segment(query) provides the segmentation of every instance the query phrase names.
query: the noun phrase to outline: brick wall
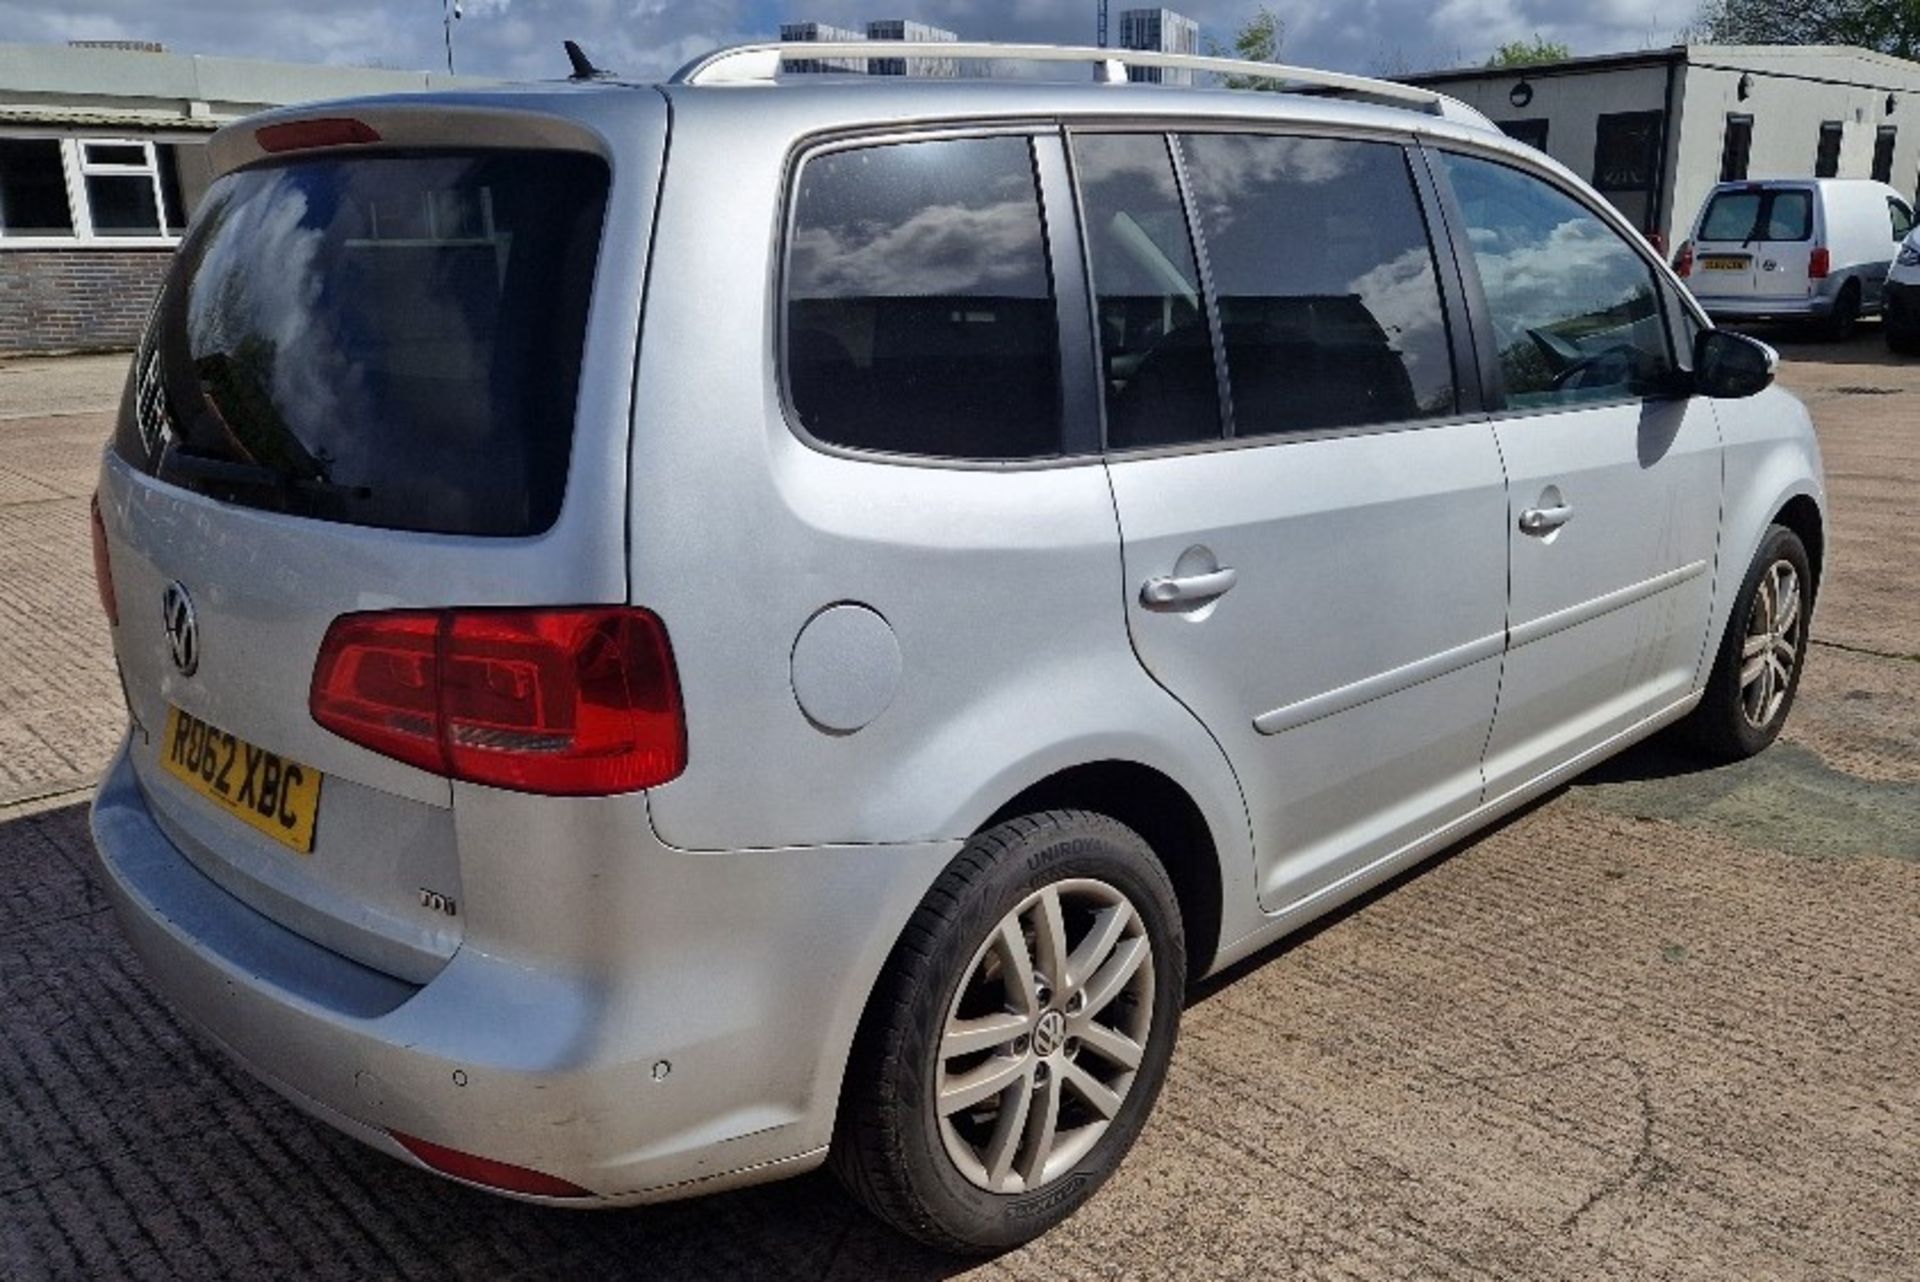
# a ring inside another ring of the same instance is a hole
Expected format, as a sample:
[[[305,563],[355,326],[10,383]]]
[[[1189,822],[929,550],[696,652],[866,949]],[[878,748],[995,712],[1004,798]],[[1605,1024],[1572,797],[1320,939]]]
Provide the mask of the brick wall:
[[[115,249],[79,248],[71,249],[0,249],[0,353],[123,348],[133,347],[171,257],[170,249]]]

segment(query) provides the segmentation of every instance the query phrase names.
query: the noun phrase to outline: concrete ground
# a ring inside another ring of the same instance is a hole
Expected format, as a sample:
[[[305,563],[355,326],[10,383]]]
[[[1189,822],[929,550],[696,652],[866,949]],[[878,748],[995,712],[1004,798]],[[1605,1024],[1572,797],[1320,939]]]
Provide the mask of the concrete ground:
[[[1825,448],[1836,522],[1811,661],[1785,741],[1751,763],[1708,771],[1654,743],[1633,752],[1207,988],[1194,1001],[1159,1109],[1134,1155],[1086,1211],[1036,1245],[974,1268],[981,1277],[1894,1278],[1920,1270],[1920,653],[1920,363],[1888,360],[1872,327],[1845,347],[1790,346],[1783,378],[1812,404]],[[404,1276],[941,1277],[967,1271],[878,1229],[819,1177],[702,1201],[601,1215],[532,1210],[420,1175],[305,1120],[221,1059],[157,1001],[116,932],[88,866],[83,792],[119,729],[118,694],[89,575],[85,494],[124,364],[91,358],[0,367],[0,1277]]]

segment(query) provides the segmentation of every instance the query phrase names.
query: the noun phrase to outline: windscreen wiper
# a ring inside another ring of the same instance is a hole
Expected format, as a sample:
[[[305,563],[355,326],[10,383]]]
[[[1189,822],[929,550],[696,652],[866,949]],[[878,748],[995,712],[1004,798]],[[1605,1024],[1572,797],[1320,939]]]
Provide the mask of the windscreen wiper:
[[[303,476],[259,464],[239,462],[183,453],[177,449],[167,451],[158,474],[170,474],[193,480],[270,488],[284,494],[321,495],[359,500],[369,499],[373,493],[369,486],[340,484],[315,476]]]

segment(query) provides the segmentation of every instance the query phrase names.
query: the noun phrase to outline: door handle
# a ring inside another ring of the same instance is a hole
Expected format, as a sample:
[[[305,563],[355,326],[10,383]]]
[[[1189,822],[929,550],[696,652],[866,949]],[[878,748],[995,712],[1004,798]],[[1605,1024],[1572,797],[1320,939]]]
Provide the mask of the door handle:
[[[1562,503],[1554,506],[1526,509],[1519,516],[1519,527],[1522,532],[1532,535],[1543,536],[1557,530],[1571,520],[1573,513],[1573,505]]]
[[[1221,597],[1237,583],[1237,570],[1231,567],[1223,567],[1208,573],[1154,577],[1144,582],[1141,591],[1141,603],[1149,607],[1203,603]]]

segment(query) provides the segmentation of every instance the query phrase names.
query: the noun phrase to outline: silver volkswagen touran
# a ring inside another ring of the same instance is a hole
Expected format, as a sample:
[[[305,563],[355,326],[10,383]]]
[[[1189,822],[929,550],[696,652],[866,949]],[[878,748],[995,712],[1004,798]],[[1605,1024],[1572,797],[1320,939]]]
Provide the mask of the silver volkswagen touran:
[[[609,1206],[694,1195],[832,1165],[857,1198],[900,1229],[954,1252],[1005,1249],[1068,1217],[1124,1159],[1164,1082],[1188,987],[1663,726],[1724,758],[1759,752],[1780,732],[1804,662],[1826,528],[1818,449],[1804,408],[1772,383],[1773,353],[1714,327],[1635,229],[1577,178],[1436,94],[1323,73],[1114,51],[941,44],[927,56],[1092,63],[1091,83],[781,75],[783,57],[858,57],[863,46],[750,46],[707,56],[663,85],[590,82],[344,102],[264,114],[213,137],[213,180],[152,313],[100,477],[93,537],[131,722],[91,814],[103,880],[155,986],[209,1037],[298,1107],[396,1157],[469,1184],[561,1206]],[[1279,94],[1126,83],[1127,63],[1280,78]]]

